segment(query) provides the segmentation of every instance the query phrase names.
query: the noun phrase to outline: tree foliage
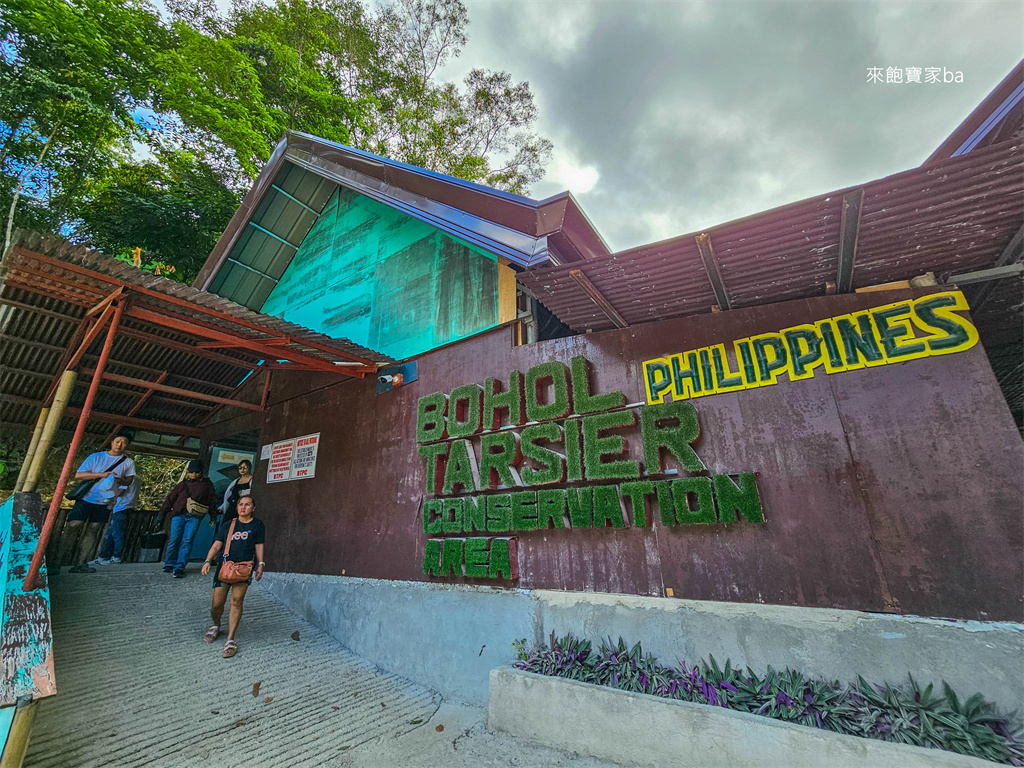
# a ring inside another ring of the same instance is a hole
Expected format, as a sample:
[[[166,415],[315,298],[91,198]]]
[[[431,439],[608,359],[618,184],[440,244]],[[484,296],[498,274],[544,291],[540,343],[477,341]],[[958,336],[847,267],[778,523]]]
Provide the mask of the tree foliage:
[[[241,197],[286,130],[300,131],[470,180],[521,193],[542,176],[552,145],[532,131],[536,110],[528,83],[516,83],[509,73],[473,69],[461,84],[441,82],[437,73],[465,47],[468,16],[461,0],[397,0],[375,9],[359,0],[237,0],[223,13],[212,0],[169,0],[164,18],[145,0],[0,0],[0,210],[11,223],[59,233],[116,252],[138,247],[192,275]]]

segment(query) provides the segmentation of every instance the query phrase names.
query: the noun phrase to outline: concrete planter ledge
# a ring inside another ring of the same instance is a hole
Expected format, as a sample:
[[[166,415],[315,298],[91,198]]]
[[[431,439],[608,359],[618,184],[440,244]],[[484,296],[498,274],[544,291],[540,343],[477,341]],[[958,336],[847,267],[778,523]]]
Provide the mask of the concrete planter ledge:
[[[625,765],[672,766],[702,768],[763,768],[767,766],[849,768],[991,768],[995,763],[946,751],[897,744],[835,733],[720,708],[623,691],[612,688],[531,673],[506,666],[491,670],[489,684],[488,729]]]

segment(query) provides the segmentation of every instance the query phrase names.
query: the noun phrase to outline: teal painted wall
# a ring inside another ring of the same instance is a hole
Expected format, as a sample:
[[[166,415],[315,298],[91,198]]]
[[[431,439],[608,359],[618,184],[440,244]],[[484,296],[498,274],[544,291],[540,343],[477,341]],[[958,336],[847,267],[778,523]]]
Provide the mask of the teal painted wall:
[[[335,338],[344,338],[400,360],[488,329],[498,323],[498,266],[496,257],[451,237],[436,228],[350,190],[340,187],[333,195],[261,310]]]

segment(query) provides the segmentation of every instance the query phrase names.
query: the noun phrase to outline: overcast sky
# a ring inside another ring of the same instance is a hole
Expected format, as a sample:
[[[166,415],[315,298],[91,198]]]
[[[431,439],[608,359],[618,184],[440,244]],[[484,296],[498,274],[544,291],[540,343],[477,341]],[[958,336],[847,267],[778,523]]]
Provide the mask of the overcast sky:
[[[695,231],[796,200],[865,182],[920,165],[1024,55],[1024,2],[594,2],[465,0],[470,13],[469,42],[462,56],[443,72],[445,79],[459,79],[472,67],[509,70],[516,80],[529,80],[539,108],[539,132],[554,142],[555,153],[546,178],[530,191],[538,200],[569,188],[612,249],[617,250]],[[937,67],[964,74],[961,83],[909,83],[868,83],[868,67],[907,69]]]

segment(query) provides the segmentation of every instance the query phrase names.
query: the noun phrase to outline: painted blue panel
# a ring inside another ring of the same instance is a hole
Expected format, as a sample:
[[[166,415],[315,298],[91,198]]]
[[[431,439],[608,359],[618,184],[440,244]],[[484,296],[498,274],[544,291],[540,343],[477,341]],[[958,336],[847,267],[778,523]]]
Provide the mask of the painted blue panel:
[[[14,703],[23,696],[39,697],[55,694],[53,669],[49,590],[46,586],[26,593],[21,590],[39,539],[39,522],[42,518],[41,503],[38,494],[11,494],[0,509],[0,534],[4,535],[3,558],[0,574],[4,588],[2,626],[0,630],[0,651],[7,674],[0,682],[0,704],[7,705]],[[40,571],[42,583],[46,583],[45,562]]]
[[[495,326],[498,320],[498,258],[402,212],[343,187],[337,189],[261,310],[335,338],[345,338],[398,359],[405,359]]]

